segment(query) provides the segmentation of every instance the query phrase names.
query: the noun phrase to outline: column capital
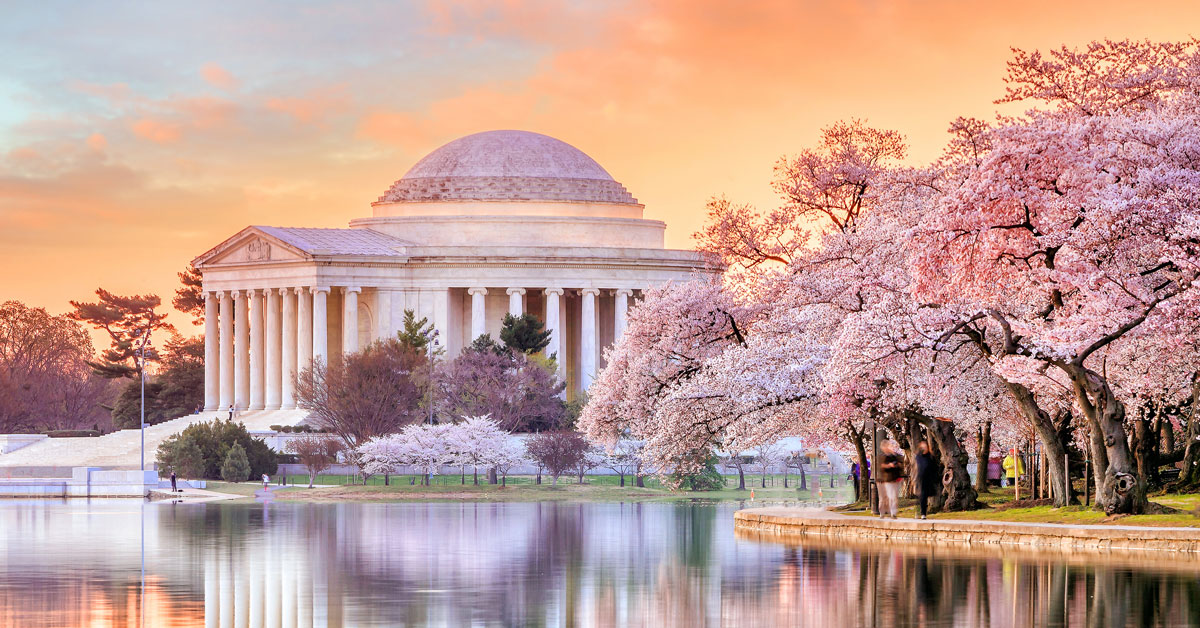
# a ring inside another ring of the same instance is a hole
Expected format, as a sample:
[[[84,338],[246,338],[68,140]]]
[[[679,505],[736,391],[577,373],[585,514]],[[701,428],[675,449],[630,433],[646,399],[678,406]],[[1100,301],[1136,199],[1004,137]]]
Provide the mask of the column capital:
[[[526,295],[526,288],[507,288],[506,292],[509,296],[518,295]]]
[[[487,288],[477,287],[471,287],[473,288],[468,288],[467,293],[472,296],[479,295],[487,295],[488,293]]]
[[[233,290],[229,293],[232,299],[237,300],[241,299],[243,296],[247,296],[245,291]]]
[[[309,288],[312,294],[324,293],[328,293],[332,290],[330,287],[314,286]]]
[[[292,292],[293,288],[283,287],[275,290],[280,296],[286,296]]]
[[[362,288],[358,286],[347,286],[342,288],[343,294],[356,293],[361,293]]]
[[[619,296],[623,295],[628,297],[633,295],[633,290],[626,288],[621,288],[613,290],[614,295]]]
[[[297,295],[301,295],[304,294],[307,290],[307,288],[305,287],[295,287],[290,289]]]
[[[549,295],[553,294],[561,297],[565,292],[564,288],[558,287],[550,287],[542,289],[545,295]]]
[[[601,290],[597,288],[583,288],[579,290],[581,296],[591,295],[594,296],[599,296]]]

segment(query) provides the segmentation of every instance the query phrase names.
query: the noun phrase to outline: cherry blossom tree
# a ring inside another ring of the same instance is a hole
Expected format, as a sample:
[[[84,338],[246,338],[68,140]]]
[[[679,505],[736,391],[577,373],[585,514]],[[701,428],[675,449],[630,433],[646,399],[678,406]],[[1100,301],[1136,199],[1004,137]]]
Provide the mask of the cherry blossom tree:
[[[505,435],[488,449],[487,464],[491,465],[501,477],[501,486],[506,487],[507,476],[512,469],[529,462],[526,453],[525,445],[515,438],[509,435]]]
[[[473,484],[479,485],[478,470],[480,466],[489,465],[496,456],[495,449],[509,440],[509,433],[501,429],[488,415],[474,417],[466,417],[446,432],[450,448],[457,453],[457,460],[473,469]]]
[[[929,208],[914,260],[917,298],[947,307],[969,321],[986,323],[994,337],[1001,368],[1008,378],[1037,377],[1044,368],[1058,369],[1070,382],[1077,407],[1104,444],[1092,453],[1104,472],[1098,500],[1108,513],[1137,513],[1146,509],[1145,487],[1137,478],[1125,430],[1125,407],[1094,355],[1139,328],[1166,326],[1177,314],[1194,309],[1200,173],[1195,155],[1200,146],[1195,86],[1198,66],[1192,45],[1102,41],[1082,50],[1056,50],[1047,58],[1019,51],[1010,66],[1008,100],[1037,100],[1054,108],[1033,110],[988,132],[988,149],[969,172]]]
[[[456,462],[456,451],[451,445],[451,434],[455,429],[454,424],[416,424],[407,426],[400,432],[373,439],[358,448],[360,464],[366,472],[373,474],[384,473],[393,473],[401,466],[415,467],[422,475],[422,485],[429,485],[430,476],[438,473],[444,465]]]

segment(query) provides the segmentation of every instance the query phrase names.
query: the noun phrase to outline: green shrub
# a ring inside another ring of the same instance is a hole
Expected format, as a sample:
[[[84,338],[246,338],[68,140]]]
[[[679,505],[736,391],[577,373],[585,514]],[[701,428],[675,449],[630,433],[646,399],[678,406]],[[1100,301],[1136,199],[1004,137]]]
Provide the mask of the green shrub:
[[[242,482],[247,480],[250,476],[250,465],[244,450],[239,443],[234,443],[229,449],[221,468],[221,478],[228,482]]]
[[[210,422],[201,422],[190,425],[183,432],[171,436],[158,447],[157,457],[160,469],[166,472],[173,471],[188,478],[221,479],[224,463],[234,445],[239,446],[249,465],[248,475],[274,474],[278,466],[277,455],[260,439],[252,437],[242,424],[227,420],[216,419]],[[201,462],[197,463],[194,451],[198,451]],[[203,471],[197,474],[193,472],[201,466]]]
[[[692,491],[700,491],[717,490],[724,487],[724,479],[716,467],[718,460],[715,455],[710,454],[705,457],[704,466],[699,472],[688,474],[681,473],[677,471],[671,475],[673,482],[682,488]]]

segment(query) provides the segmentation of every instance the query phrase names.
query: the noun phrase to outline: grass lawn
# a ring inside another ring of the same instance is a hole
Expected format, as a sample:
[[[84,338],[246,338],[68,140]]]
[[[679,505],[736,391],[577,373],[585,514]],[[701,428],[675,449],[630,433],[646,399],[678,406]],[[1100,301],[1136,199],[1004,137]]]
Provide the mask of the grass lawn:
[[[1165,527],[1200,527],[1200,494],[1173,494],[1151,495],[1149,500],[1165,512],[1155,514],[1106,516],[1102,511],[1081,505],[1057,508],[1046,505],[1013,505],[1014,488],[994,488],[979,497],[986,507],[975,511],[930,514],[929,519],[946,519],[1089,525],[1096,524]],[[913,518],[918,516],[916,500],[901,499],[898,517]],[[858,511],[846,514],[868,515],[870,512]]]
[[[737,490],[737,476],[726,476],[726,489],[711,491],[672,491],[661,484],[657,478],[646,478],[646,488],[635,487],[631,478],[626,477],[626,487],[619,486],[619,477],[602,475],[586,476],[584,484],[577,484],[574,477],[561,476],[557,486],[552,485],[548,476],[543,476],[543,485],[536,484],[533,476],[509,476],[507,487],[488,485],[482,474],[477,487],[469,474],[463,483],[460,476],[437,476],[431,486],[421,486],[419,476],[390,476],[386,486],[382,476],[369,478],[367,485],[351,483],[353,476],[320,476],[313,489],[307,488],[308,476],[288,475],[288,488],[276,491],[273,496],[280,501],[612,501],[649,500],[749,500],[753,491],[755,502],[798,505],[806,503],[822,505],[849,502],[853,489],[845,485],[830,489],[828,476],[821,476],[819,486],[815,476],[809,476],[808,490],[798,490],[790,479],[788,488],[783,488],[782,476],[769,476],[766,489],[761,488],[762,476],[746,476],[747,490]],[[210,490],[250,496],[262,485],[250,482],[237,484],[209,482]]]

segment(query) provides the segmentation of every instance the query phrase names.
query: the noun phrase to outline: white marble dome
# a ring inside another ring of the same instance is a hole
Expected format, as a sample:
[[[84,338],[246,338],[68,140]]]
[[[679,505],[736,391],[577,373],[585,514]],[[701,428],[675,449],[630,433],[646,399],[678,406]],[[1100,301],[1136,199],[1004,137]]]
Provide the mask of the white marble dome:
[[[496,201],[509,202],[532,201],[637,204],[636,199],[601,166],[582,151],[558,139],[534,132],[515,130],[495,130],[464,136],[439,147],[419,161],[378,199],[380,203],[466,201]]]

